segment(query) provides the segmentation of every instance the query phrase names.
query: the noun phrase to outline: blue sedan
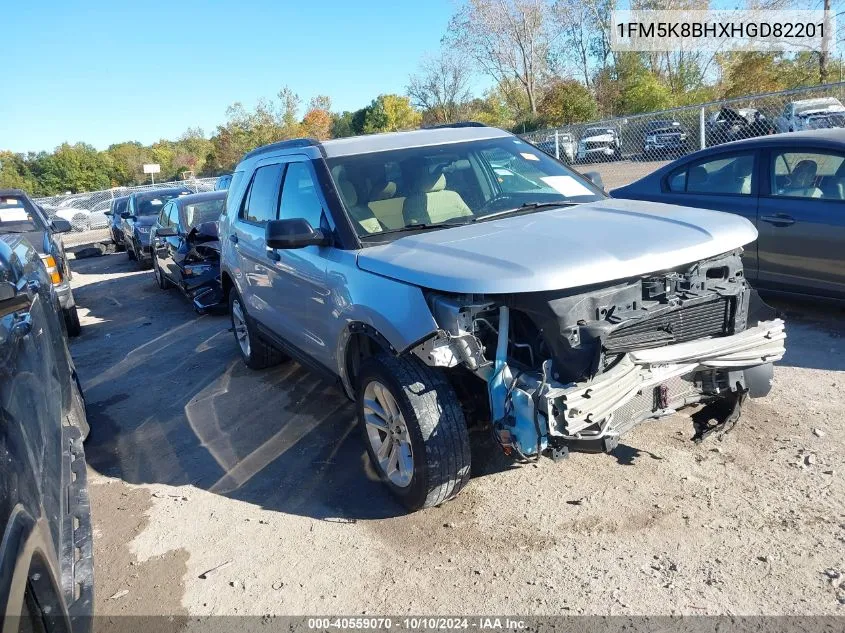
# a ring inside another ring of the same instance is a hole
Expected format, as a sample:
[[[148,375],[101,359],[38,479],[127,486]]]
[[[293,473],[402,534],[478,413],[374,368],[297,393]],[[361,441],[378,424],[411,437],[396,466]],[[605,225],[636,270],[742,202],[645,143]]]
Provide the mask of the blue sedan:
[[[845,129],[828,129],[764,136],[720,145],[690,154],[629,185],[611,191],[611,197],[661,202],[730,212],[744,216],[756,226],[759,236],[756,242],[747,246],[744,255],[746,275],[760,290],[845,300]]]

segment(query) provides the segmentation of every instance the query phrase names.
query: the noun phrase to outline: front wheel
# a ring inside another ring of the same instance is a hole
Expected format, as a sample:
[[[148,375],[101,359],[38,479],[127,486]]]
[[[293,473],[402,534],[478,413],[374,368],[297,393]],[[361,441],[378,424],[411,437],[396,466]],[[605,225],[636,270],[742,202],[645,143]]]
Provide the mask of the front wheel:
[[[71,308],[63,309],[63,316],[65,321],[67,332],[69,337],[78,337],[81,333],[81,325],[76,306],[72,306]]]
[[[172,286],[172,282],[169,281],[163,273],[158,262],[157,257],[153,253],[152,260],[153,270],[155,279],[159,289],[163,290],[167,290]]]
[[[367,359],[361,365],[356,396],[358,417],[369,457],[380,477],[394,495],[411,511],[439,505],[456,496],[470,479],[470,453],[468,433],[463,413],[455,392],[444,376],[415,358],[399,358],[384,354]]]

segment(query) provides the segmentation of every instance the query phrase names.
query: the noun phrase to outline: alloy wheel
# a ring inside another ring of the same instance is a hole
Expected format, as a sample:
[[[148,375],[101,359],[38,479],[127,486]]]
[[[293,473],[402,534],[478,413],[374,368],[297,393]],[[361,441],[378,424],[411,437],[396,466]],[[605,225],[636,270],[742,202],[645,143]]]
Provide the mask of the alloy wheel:
[[[371,381],[366,385],[363,398],[363,413],[367,436],[379,468],[389,481],[398,487],[404,488],[410,485],[414,469],[413,450],[406,422],[395,398],[388,388],[379,381]]]
[[[251,349],[250,348],[249,335],[247,327],[246,318],[242,307],[239,300],[235,299],[232,304],[231,310],[234,333],[242,352],[245,357],[249,358]]]

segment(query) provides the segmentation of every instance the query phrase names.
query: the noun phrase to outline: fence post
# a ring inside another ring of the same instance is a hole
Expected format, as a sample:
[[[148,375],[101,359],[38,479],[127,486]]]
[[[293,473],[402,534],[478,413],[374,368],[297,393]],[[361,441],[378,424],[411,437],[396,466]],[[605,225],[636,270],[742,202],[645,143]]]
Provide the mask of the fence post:
[[[704,149],[706,146],[705,116],[705,108],[701,106],[699,113],[700,139],[700,149]]]
[[[560,160],[559,138],[559,131],[555,129],[554,139],[555,137],[555,159]]]

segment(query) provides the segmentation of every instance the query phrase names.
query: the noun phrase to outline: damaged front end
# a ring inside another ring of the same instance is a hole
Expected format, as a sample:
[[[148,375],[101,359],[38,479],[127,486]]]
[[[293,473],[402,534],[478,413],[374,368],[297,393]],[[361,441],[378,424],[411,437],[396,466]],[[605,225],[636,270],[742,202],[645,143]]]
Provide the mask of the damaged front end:
[[[186,241],[186,252],[181,266],[184,291],[193,302],[195,309],[200,313],[221,311],[224,307],[224,297],[222,289],[220,274],[220,247],[217,222],[207,222],[194,227],[188,235]]]
[[[486,383],[487,402],[495,436],[506,451],[526,459],[535,458],[548,449],[556,457],[571,451],[612,451],[623,434],[645,419],[664,417],[691,403],[711,404],[720,411],[715,424],[699,424],[695,437],[726,430],[736,422],[744,398],[765,396],[771,387],[772,364],[784,355],[784,323],[756,295],[744,278],[739,250],[677,269],[592,287],[569,290],[503,295],[450,295],[428,292],[427,300],[440,330],[411,351],[432,367],[463,367]]]

